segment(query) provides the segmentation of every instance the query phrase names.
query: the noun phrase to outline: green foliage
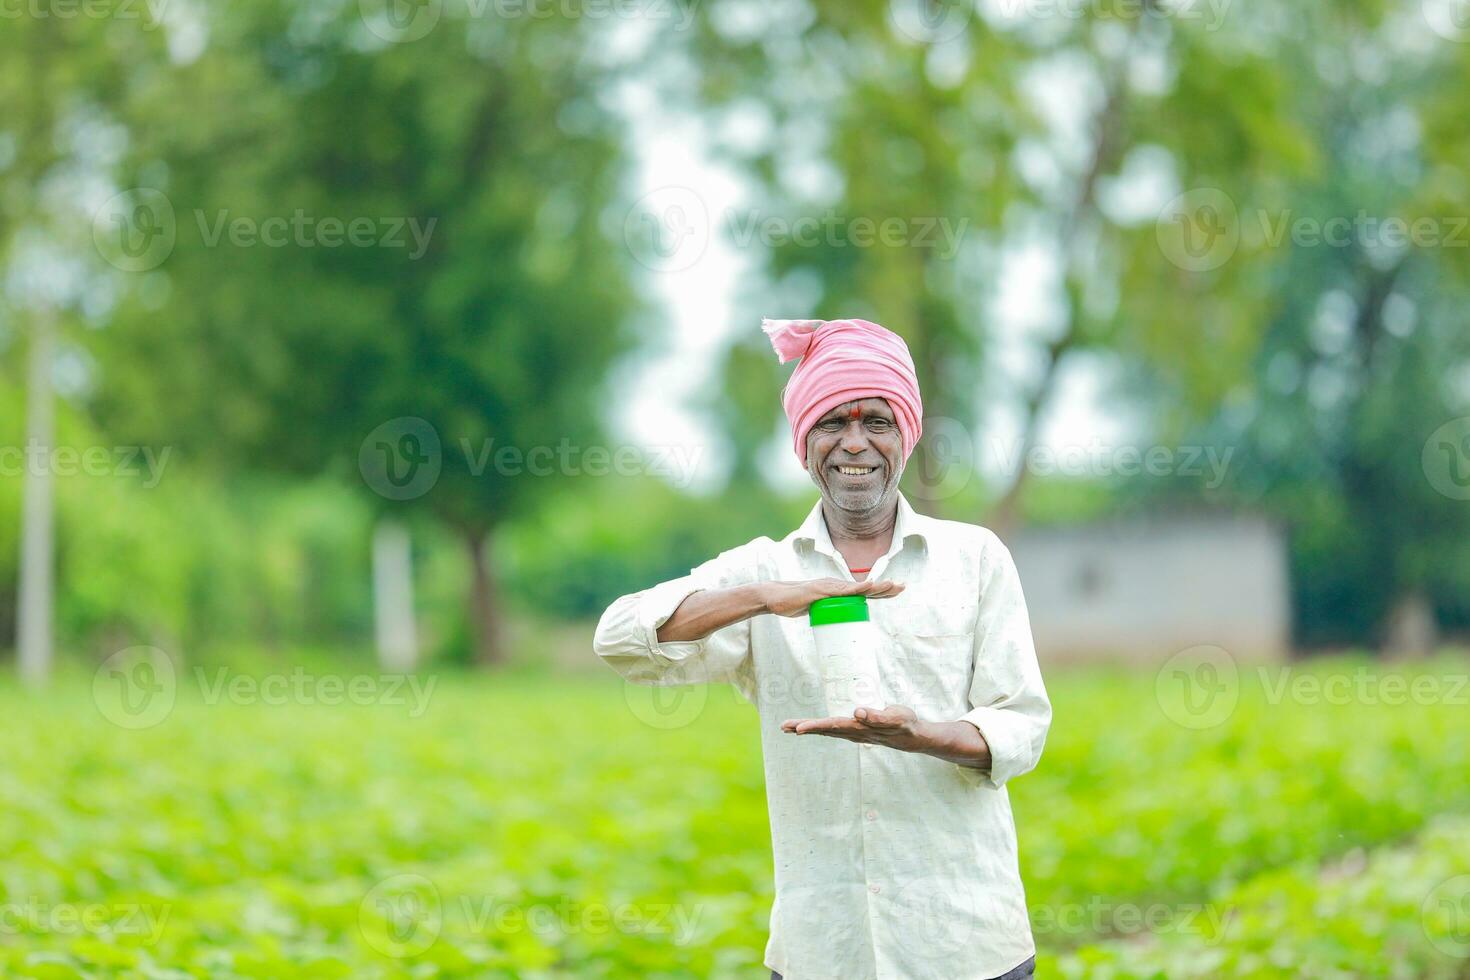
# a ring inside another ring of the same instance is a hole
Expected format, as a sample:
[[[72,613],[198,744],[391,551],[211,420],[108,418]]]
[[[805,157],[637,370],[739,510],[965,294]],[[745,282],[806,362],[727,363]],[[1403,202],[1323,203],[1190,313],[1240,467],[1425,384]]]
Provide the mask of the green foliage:
[[[759,968],[772,892],[769,841],[757,734],[751,710],[728,687],[683,689],[672,702],[613,681],[428,675],[392,693],[372,676],[364,703],[329,703],[310,685],[283,703],[210,692],[292,672],[284,661],[260,658],[248,673],[182,670],[172,711],[153,728],[119,729],[100,714],[84,674],[42,698],[0,688],[11,762],[0,782],[0,837],[12,842],[0,905],[29,913],[0,947],[0,971],[12,976],[385,977],[737,977]],[[1214,729],[1185,729],[1162,716],[1152,673],[1054,673],[1048,678],[1058,715],[1041,768],[1011,786],[1023,869],[1044,975],[1209,977],[1305,971],[1308,975],[1389,975],[1405,964],[1431,975],[1451,975],[1420,926],[1421,908],[1442,879],[1467,872],[1465,818],[1433,823],[1436,814],[1470,811],[1470,739],[1463,708],[1447,696],[1465,661],[1451,658],[1404,674],[1440,680],[1436,703],[1365,697],[1320,705],[1276,696],[1280,676],[1245,670],[1238,709]],[[1223,939],[1200,924],[1141,938],[1118,912],[1161,905],[1176,912],[1205,904],[1234,910]],[[1368,660],[1350,657],[1295,669],[1318,678],[1386,675]],[[58,925],[53,910],[100,906],[98,928]],[[351,680],[350,667],[308,658],[308,678]],[[1394,843],[1429,826],[1410,850]],[[1430,935],[1447,935],[1448,923],[1430,919]]]
[[[1453,980],[1464,976],[1464,949],[1463,902],[1470,879],[1470,818],[1458,814],[1439,817],[1427,824],[1410,843],[1368,853],[1352,851],[1343,861],[1323,867],[1308,861],[1269,872],[1219,896],[1213,903],[1229,926],[1220,933],[1154,935],[1146,942],[1114,942],[1089,946],[1057,958],[1048,973],[1091,980],[1142,980],[1146,978],[1222,976],[1265,979],[1283,976],[1412,976],[1429,980]]]
[[[684,574],[711,557],[762,535],[780,539],[797,526],[815,502],[817,494],[782,501],[756,485],[743,492],[703,497],[684,496],[658,479],[605,479],[577,494],[565,494],[547,503],[534,519],[516,524],[499,541],[511,592],[528,605],[547,614],[565,617],[596,618],[616,597]]]

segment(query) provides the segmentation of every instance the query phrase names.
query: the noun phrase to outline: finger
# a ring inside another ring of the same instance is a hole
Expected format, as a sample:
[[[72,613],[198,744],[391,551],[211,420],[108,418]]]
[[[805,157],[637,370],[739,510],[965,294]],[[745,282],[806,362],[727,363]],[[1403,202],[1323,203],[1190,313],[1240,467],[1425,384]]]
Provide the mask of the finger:
[[[816,734],[840,739],[852,742],[868,742],[869,738],[864,733],[844,730],[821,730],[808,733],[811,734]]]
[[[856,731],[861,730],[861,725],[853,719],[847,718],[827,718],[829,719],[811,720],[798,723],[795,730],[798,735],[816,731],[827,733],[838,731]]]
[[[894,596],[904,591],[905,585],[891,580],[883,580],[878,582],[870,583],[871,587],[866,594],[872,598],[886,598]]]
[[[866,725],[877,728],[894,728],[900,726],[903,720],[901,716],[888,710],[874,707],[858,707],[854,713],[855,719]]]
[[[830,718],[815,718],[789,719],[782,722],[781,727],[783,731],[792,732],[796,732],[797,728],[802,725],[827,725],[844,719],[828,717]]]

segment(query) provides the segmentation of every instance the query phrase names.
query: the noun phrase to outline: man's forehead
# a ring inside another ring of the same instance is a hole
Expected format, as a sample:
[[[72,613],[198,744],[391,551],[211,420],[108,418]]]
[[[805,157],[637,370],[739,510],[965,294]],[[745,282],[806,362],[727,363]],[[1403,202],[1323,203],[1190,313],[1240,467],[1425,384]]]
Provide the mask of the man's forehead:
[[[843,403],[835,407],[824,414],[821,420],[840,418],[879,416],[891,420],[895,419],[892,410],[885,398],[872,397]]]

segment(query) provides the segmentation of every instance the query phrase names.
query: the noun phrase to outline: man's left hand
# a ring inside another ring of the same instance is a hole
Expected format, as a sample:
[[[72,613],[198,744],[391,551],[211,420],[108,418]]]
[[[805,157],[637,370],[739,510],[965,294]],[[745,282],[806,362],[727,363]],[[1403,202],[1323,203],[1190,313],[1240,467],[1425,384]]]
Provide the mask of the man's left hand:
[[[796,735],[817,734],[862,743],[880,745],[897,750],[927,754],[973,768],[988,769],[990,765],[989,746],[977,728],[967,722],[921,722],[912,709],[901,705],[891,705],[884,708],[858,707],[851,718],[840,716],[816,719],[793,719],[782,722],[782,731]]]

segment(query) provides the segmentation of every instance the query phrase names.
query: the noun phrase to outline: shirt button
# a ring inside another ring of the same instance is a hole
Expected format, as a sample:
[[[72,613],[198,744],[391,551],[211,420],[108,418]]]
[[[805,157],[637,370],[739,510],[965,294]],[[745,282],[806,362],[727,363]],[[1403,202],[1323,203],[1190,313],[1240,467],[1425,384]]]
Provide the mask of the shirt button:
[[[866,819],[871,822],[872,821],[876,821],[877,817],[876,811],[872,810],[868,810],[866,814]]]
[[[881,887],[877,884],[870,884],[869,887],[869,891],[874,894],[880,893]]]

